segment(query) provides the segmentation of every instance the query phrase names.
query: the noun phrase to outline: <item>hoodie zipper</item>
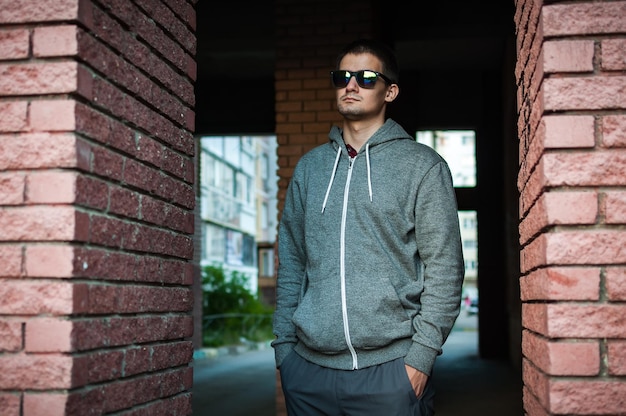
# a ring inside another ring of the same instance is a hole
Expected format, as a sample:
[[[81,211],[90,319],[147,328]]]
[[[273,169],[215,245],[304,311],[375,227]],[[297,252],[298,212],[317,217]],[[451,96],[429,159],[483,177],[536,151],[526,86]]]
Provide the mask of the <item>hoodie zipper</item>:
[[[353,168],[353,164],[357,156],[353,157],[355,158],[349,157],[349,164],[346,182],[344,189],[344,195],[341,222],[340,249],[340,267],[341,295],[343,324],[344,334],[347,345],[352,357],[352,369],[358,369],[358,364],[357,355],[351,341],[348,318],[346,294],[345,246],[346,228],[346,224],[349,190]]]

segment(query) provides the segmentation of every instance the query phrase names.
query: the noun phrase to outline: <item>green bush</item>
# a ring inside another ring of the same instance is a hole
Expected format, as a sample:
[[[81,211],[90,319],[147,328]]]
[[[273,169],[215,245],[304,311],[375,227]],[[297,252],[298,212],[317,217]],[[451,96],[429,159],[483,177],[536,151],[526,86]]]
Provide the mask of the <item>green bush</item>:
[[[273,338],[272,329],[272,318],[273,308],[265,304],[248,289],[248,277],[237,271],[232,271],[227,275],[222,265],[204,267],[202,271],[203,295],[203,346],[208,347],[214,347],[252,342],[266,341]]]

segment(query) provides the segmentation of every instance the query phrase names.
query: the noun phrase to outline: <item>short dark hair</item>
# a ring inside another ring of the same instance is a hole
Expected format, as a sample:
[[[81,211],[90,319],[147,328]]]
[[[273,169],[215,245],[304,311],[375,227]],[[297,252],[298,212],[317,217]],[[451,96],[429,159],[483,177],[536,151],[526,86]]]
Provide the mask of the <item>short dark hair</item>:
[[[338,69],[342,59],[349,54],[356,54],[369,53],[377,57],[382,62],[382,73],[391,79],[393,83],[397,84],[399,79],[399,68],[394,51],[386,44],[381,41],[370,39],[358,39],[345,46],[340,52],[336,60],[336,69]]]

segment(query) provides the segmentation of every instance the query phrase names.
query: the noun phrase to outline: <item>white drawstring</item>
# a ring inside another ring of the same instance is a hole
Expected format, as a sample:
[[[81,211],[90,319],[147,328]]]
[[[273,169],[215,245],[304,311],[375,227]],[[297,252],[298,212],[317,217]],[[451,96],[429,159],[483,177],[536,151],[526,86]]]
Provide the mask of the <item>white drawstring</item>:
[[[324,212],[325,208],[329,195],[334,179],[334,178],[337,168],[341,154],[341,147],[339,147],[337,153],[335,161],[332,172],[327,189],[323,203],[322,209],[322,213]]]
[[[368,184],[368,188],[369,192],[370,202],[372,202],[372,195],[371,174],[370,164],[369,149],[369,143],[367,143],[366,146],[366,157]]]
[[[322,213],[324,212],[327,203],[334,179],[338,165],[341,154],[341,147],[339,147],[337,153],[332,172],[327,189],[323,203],[322,209]],[[368,189],[370,202],[374,201],[373,200],[373,196],[371,178],[371,171],[369,151],[369,143],[367,143],[365,152],[367,169]]]

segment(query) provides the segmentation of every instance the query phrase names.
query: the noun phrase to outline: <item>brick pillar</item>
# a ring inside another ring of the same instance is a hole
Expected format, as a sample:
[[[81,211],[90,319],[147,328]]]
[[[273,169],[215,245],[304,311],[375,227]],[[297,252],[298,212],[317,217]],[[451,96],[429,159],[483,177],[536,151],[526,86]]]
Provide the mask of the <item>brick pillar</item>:
[[[41,0],[1,1],[0,8],[0,218],[0,413],[4,416],[42,416],[120,414],[133,415],[187,415],[191,413],[192,357],[192,263],[194,219],[194,140],[195,14],[192,1]]]
[[[518,85],[519,131],[521,163],[518,182],[520,192],[521,294],[522,298],[524,407],[528,415],[613,415],[626,413],[626,254],[626,190],[626,50],[626,1],[552,1],[546,6],[540,1],[516,1],[518,58],[516,76]]]
[[[314,147],[327,141],[330,128],[340,120],[335,103],[335,94],[330,83],[329,71],[334,68],[336,55],[343,46],[360,37],[373,37],[378,29],[376,16],[382,12],[375,1],[358,2],[351,0],[338,2],[333,0],[275,0],[276,10],[277,49],[275,79],[276,99],[276,130],[278,145],[278,202],[279,216],[284,204],[286,190],[296,164],[301,156]],[[277,373],[277,416],[286,415],[280,381]]]

